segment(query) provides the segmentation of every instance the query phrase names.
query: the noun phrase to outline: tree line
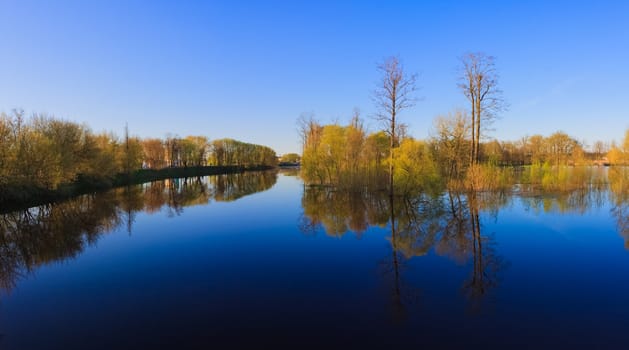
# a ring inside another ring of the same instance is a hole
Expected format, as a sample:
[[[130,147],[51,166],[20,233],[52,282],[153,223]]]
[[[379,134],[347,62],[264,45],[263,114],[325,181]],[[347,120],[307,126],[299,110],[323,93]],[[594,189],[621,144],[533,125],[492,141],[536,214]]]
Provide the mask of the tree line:
[[[458,87],[469,103],[467,110],[458,110],[436,117],[431,137],[426,140],[417,140],[407,134],[406,124],[400,122],[400,113],[416,104],[416,75],[406,73],[398,57],[390,57],[377,67],[382,76],[372,96],[377,110],[375,119],[381,123],[381,129],[371,132],[366,131],[358,112],[354,112],[348,124],[321,124],[311,115],[302,115],[298,121],[300,135],[302,140],[302,176],[307,183],[329,185],[350,188],[360,188],[374,185],[404,194],[410,191],[447,186],[451,188],[486,189],[514,180],[514,170],[507,167],[533,165],[557,176],[560,167],[578,165],[629,165],[629,129],[620,145],[598,141],[588,150],[585,144],[560,130],[548,136],[539,135],[527,136],[513,142],[487,139],[486,132],[495,118],[508,107],[499,88],[494,57],[479,53],[462,56]]]
[[[84,179],[99,180],[109,179],[121,174],[128,174],[141,169],[160,169],[168,167],[227,166],[251,167],[260,166],[275,166],[277,162],[275,152],[269,147],[228,139],[210,141],[204,136],[189,136],[182,138],[168,135],[165,139],[151,138],[142,139],[131,135],[125,127],[125,135],[121,138],[112,133],[94,133],[85,125],[37,113],[27,118],[22,110],[13,110],[10,114],[0,113],[0,190],[16,187],[34,187],[55,190],[62,184]]]

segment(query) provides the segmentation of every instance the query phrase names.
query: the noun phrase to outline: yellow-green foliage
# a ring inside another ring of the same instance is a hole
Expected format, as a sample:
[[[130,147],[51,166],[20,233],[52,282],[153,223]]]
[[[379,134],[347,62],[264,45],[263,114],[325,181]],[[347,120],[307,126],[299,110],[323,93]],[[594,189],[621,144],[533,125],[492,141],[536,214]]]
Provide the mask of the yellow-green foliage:
[[[446,116],[438,117],[435,121],[436,134],[431,141],[431,147],[433,156],[438,166],[441,176],[447,182],[448,187],[455,188],[462,187],[462,180],[470,160],[470,147],[471,143],[466,138],[470,130],[468,122],[468,117],[461,111],[457,111]]]
[[[616,204],[622,204],[629,205],[629,167],[610,167],[608,175],[610,185],[610,189],[613,193]]]
[[[396,193],[408,194],[417,191],[425,191],[429,190],[434,191],[439,188],[441,183],[437,167],[425,142],[412,139],[404,139],[399,148],[395,149],[394,158],[394,184]]]
[[[468,168],[465,181],[465,185],[467,189],[478,191],[506,190],[511,188],[515,182],[515,177],[513,168],[507,167],[501,167],[488,164],[474,164]]]
[[[605,182],[599,168],[584,166],[551,166],[549,162],[543,164],[535,163],[528,167],[524,168],[522,175],[520,179],[520,183],[544,190],[553,191],[564,191],[583,188],[594,185],[598,186]]]
[[[0,197],[2,188],[25,186],[56,189],[63,183],[70,183],[80,178],[100,179],[113,178],[116,174],[133,172],[143,167],[163,167],[168,157],[168,165],[173,166],[206,165],[208,145],[207,138],[200,136],[188,137],[184,139],[170,138],[165,142],[153,139],[149,144],[136,137],[126,137],[122,141],[112,134],[95,134],[86,126],[44,115],[34,115],[29,118],[24,118],[24,112],[15,110],[11,115],[0,113]],[[277,161],[275,152],[268,147],[249,144],[233,140],[220,140],[214,143],[214,154],[209,158],[218,159],[230,159],[228,163],[218,165],[275,165]],[[151,155],[145,155],[145,150],[150,150]]]
[[[389,219],[390,211],[388,199],[383,192],[362,192],[335,190],[328,188],[322,188],[310,187],[305,190],[302,199],[302,206],[304,210],[304,229],[308,227],[312,228],[318,225],[322,225],[327,235],[339,237],[343,235],[349,230],[359,234],[365,231],[371,225],[385,226]]]
[[[301,176],[307,184],[315,184],[328,185],[339,188],[359,190],[367,187],[379,189],[388,188],[387,178],[390,161],[390,137],[383,132],[378,132],[367,135],[362,128],[359,120],[355,118],[349,126],[343,126],[336,124],[322,126],[313,121],[309,122],[304,131],[304,149],[301,166]],[[412,191],[422,191],[426,190],[437,191],[442,182],[435,162],[428,146],[425,142],[409,138],[401,139],[400,145],[393,150],[393,172],[395,192],[407,194]]]
[[[326,180],[329,183],[342,182],[344,177],[348,176],[344,170],[347,166],[344,155],[347,138],[346,128],[336,125],[325,125],[323,131],[320,147],[322,164],[325,170]]]
[[[295,153],[288,153],[281,156],[281,161],[284,162],[291,163],[295,163],[299,162],[301,158],[299,154]]]
[[[626,129],[625,136],[621,146],[617,146],[614,144],[608,152],[607,157],[609,161],[612,165],[629,165],[629,129]]]
[[[541,183],[544,171],[544,167],[549,166],[548,163],[542,164],[538,162],[535,162],[528,167],[524,168],[521,179],[521,182],[526,184],[533,183]]]
[[[247,143],[231,139],[220,139],[212,142],[212,150],[209,156],[211,165],[224,166],[251,166],[264,165],[275,166],[277,163],[277,157],[275,151],[266,146]],[[185,140],[177,139],[177,153],[179,157],[177,164],[178,166],[196,165],[196,162],[202,161],[197,153],[196,157],[194,156],[195,152],[201,152],[200,148],[193,146],[195,142],[198,146],[199,141],[192,139]],[[187,152],[192,156],[186,156],[186,148],[193,150]],[[185,160],[190,159],[191,165]]]
[[[304,148],[301,165],[301,175],[306,183],[311,184],[331,185],[336,187],[357,189],[372,184],[376,184],[383,176],[386,163],[389,139],[384,133],[378,133],[367,135],[360,125],[359,120],[354,120],[351,125],[345,126],[334,124],[321,126],[315,122],[311,122],[305,131]]]
[[[36,115],[28,119],[24,118],[22,111],[14,111],[11,116],[4,114],[0,115],[0,162],[3,169],[0,173],[0,185],[17,185],[42,187],[54,189],[61,183],[73,181],[78,174],[86,174],[92,169],[91,164],[96,151],[93,134],[87,127],[71,122],[61,120],[46,116]]]

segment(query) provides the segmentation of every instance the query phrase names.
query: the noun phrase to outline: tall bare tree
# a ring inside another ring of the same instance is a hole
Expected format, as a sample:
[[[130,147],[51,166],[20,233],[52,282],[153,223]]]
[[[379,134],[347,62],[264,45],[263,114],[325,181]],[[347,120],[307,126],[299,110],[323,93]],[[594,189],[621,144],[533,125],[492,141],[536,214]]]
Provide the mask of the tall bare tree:
[[[594,153],[595,161],[599,161],[603,154],[607,153],[607,147],[604,142],[599,140],[595,142],[592,148]]]
[[[378,69],[382,75],[377,87],[373,94],[373,99],[378,110],[376,118],[384,123],[384,130],[388,135],[390,139],[389,156],[389,194],[393,196],[393,166],[394,150],[399,144],[399,130],[406,130],[397,119],[400,112],[415,105],[417,101],[415,97],[417,74],[407,74],[404,70],[399,58],[396,56],[391,56],[378,65]]]
[[[482,53],[469,53],[461,57],[462,69],[459,86],[463,93],[470,103],[471,107],[471,126],[472,146],[470,149],[470,163],[477,163],[480,159],[480,155],[481,121],[486,126],[494,120],[498,113],[505,109],[505,105],[501,91],[498,86],[498,76],[495,67],[495,58]]]

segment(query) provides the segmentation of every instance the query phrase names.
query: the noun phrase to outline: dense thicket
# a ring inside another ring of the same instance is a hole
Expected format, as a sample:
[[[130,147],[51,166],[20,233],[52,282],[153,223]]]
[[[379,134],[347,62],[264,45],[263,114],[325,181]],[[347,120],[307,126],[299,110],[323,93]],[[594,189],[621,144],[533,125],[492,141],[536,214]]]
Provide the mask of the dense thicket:
[[[383,132],[367,133],[359,119],[354,118],[350,124],[346,126],[336,124],[322,125],[313,120],[308,123],[304,135],[304,150],[302,158],[302,176],[307,183],[327,185],[358,189],[366,187],[385,189],[388,185],[388,177],[391,159],[390,136]],[[437,181],[437,170],[427,143],[413,139],[409,137],[399,136],[399,146],[394,148],[393,152],[394,172],[394,181],[397,192],[407,193],[411,191],[422,190],[425,184]]]
[[[568,171],[565,166],[599,164],[603,162],[615,165],[629,165],[629,130],[621,146],[613,145],[607,153],[586,152],[582,143],[561,131],[548,136],[536,135],[523,138],[516,142],[503,142],[494,140],[480,144],[478,158],[480,164],[470,164],[470,149],[473,143],[470,137],[468,119],[462,111],[437,118],[432,138],[425,141],[417,140],[407,135],[400,135],[399,145],[393,151],[393,171],[395,191],[399,194],[436,189],[446,186],[450,188],[499,189],[517,182],[541,186],[546,189],[568,189],[589,184],[598,177],[594,170]],[[368,187],[385,189],[390,162],[389,153],[390,136],[383,132],[367,132],[356,117],[348,125],[333,124],[323,125],[312,119],[302,125],[303,148],[302,167],[302,176],[307,183],[358,189]]]
[[[230,139],[221,139],[211,142],[211,151],[208,159],[211,165],[226,166],[232,165],[241,166],[277,165],[277,154],[269,147],[246,143]]]
[[[14,188],[34,187],[53,190],[61,184],[74,182],[81,179],[100,180],[112,178],[118,174],[130,173],[143,168],[156,169],[167,167],[195,167],[209,165],[253,167],[254,166],[275,166],[277,161],[273,150],[265,146],[249,144],[233,140],[221,140],[210,142],[205,136],[169,137],[163,140],[154,138],[144,139],[129,136],[127,131],[122,139],[111,133],[94,133],[87,126],[49,116],[36,114],[26,119],[22,111],[15,110],[10,114],[0,113],[0,198],[3,190]]]

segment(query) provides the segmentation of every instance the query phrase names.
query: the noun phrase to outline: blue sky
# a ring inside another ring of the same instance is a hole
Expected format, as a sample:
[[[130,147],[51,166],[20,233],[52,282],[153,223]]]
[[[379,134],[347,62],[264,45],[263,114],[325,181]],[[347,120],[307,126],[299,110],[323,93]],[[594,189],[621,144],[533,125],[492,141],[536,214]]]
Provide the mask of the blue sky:
[[[495,56],[502,90],[510,107],[494,125],[490,136],[507,141],[538,133],[547,135],[559,129],[584,142],[621,140],[629,123],[629,19],[629,1],[269,1],[249,2],[227,1],[52,1],[0,0],[0,112],[22,107],[27,112],[43,112],[89,125],[95,131],[113,131],[121,135],[126,122],[132,134],[144,137],[163,137],[168,133],[180,135],[205,135],[212,139],[228,137],[272,147],[280,154],[301,151],[295,122],[302,112],[313,112],[321,122],[347,121],[356,106],[372,130],[379,125],[369,118],[375,112],[370,96],[379,77],[375,65],[389,55],[400,55],[408,72],[418,72],[421,102],[401,115],[401,119],[410,125],[409,133],[418,138],[429,137],[435,117],[467,105],[457,86],[458,57],[467,52],[483,52]]]

